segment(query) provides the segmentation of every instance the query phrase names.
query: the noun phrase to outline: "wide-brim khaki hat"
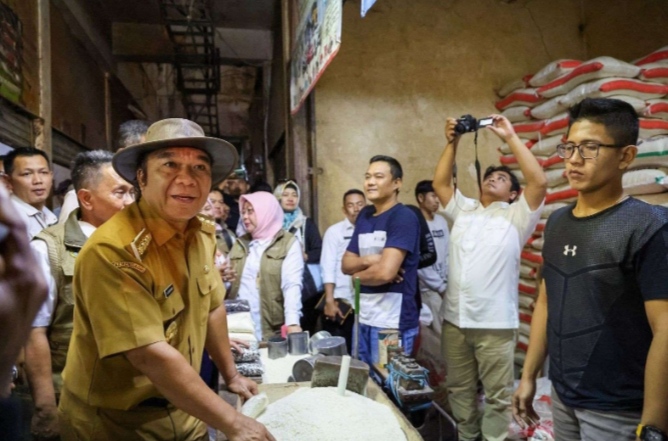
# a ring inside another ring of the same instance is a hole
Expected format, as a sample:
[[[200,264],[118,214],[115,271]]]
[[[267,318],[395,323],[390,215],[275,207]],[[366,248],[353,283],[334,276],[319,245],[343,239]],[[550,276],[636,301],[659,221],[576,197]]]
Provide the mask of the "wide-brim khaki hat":
[[[238,154],[235,147],[227,141],[218,138],[206,137],[202,128],[196,123],[187,119],[171,118],[159,121],[151,125],[146,134],[145,142],[128,147],[119,151],[114,155],[112,163],[115,170],[125,180],[132,183],[136,183],[136,172],[144,156],[159,149],[174,147],[189,147],[199,149],[207,153],[212,161],[212,186],[224,180],[236,167],[238,160]]]

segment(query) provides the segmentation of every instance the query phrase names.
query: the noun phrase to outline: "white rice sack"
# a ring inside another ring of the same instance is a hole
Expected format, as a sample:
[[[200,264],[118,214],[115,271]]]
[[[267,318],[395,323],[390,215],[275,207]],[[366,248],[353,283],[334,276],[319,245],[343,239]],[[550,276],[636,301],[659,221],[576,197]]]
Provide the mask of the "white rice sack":
[[[533,107],[542,102],[543,98],[539,97],[535,88],[523,88],[515,91],[495,103],[495,107],[500,111],[504,110],[511,107],[522,106]]]
[[[578,195],[578,191],[573,189],[568,185],[564,186],[558,187],[555,190],[549,189],[546,198],[546,204],[551,204],[556,202],[563,203],[571,202],[576,200]]]
[[[661,63],[651,63],[643,65],[640,72],[639,77],[640,79],[652,82],[657,82],[659,83],[668,84],[668,59],[667,62]]]
[[[548,187],[554,187],[562,185],[568,181],[565,174],[565,169],[561,168],[557,168],[555,169],[550,169],[545,171],[546,179],[547,177]],[[525,185],[526,181],[524,176],[520,169],[512,172],[518,179],[521,185]]]
[[[668,85],[657,83],[651,83],[639,80],[624,78],[607,78],[579,85],[564,96],[561,102],[568,108],[588,97],[593,98],[600,98],[618,95],[632,96],[636,98],[645,100],[649,99],[660,98],[668,93]]]
[[[558,202],[556,203],[548,204],[544,205],[544,209],[541,213],[541,218],[544,219],[548,219],[550,215],[559,209],[569,205],[570,204]]]
[[[641,57],[632,63],[638,66],[642,66],[651,63],[664,62],[668,62],[668,46],[665,46],[657,50],[644,57]]]
[[[550,82],[569,73],[583,63],[579,60],[561,59],[550,63],[533,75],[529,81],[529,85],[533,87],[539,87],[545,85]]]
[[[667,177],[664,171],[657,169],[640,169],[626,172],[623,176],[622,183],[625,193],[629,195],[648,194],[660,193],[668,190],[663,184],[663,180]],[[668,180],[665,181],[668,185]]]
[[[663,192],[665,193],[661,193],[646,195],[639,195],[633,196],[636,198],[650,204],[663,206],[668,207],[668,192]]]
[[[510,154],[511,150],[507,143],[503,143],[498,149],[499,152],[503,154]],[[524,138],[520,137],[520,141],[529,148],[532,148],[534,141]]]
[[[532,118],[530,112],[531,108],[527,106],[519,106],[513,107],[508,108],[500,113],[504,116],[512,123],[517,122],[529,121]]]
[[[640,113],[642,115],[649,118],[658,118],[668,120],[668,99],[656,99],[654,100],[650,100],[646,102],[646,106],[644,108]]]
[[[508,155],[503,155],[499,158],[501,165],[504,165],[514,170],[519,169],[519,165],[514,155],[510,154]],[[536,156],[537,161],[542,165],[543,162],[549,158],[546,156]]]
[[[547,159],[542,162],[542,165],[545,170],[552,169],[564,169],[565,167],[564,159],[558,156],[555,151],[555,153]]]
[[[535,300],[533,297],[520,293],[518,297],[520,307],[528,310],[533,311],[535,306]]]
[[[611,57],[603,56],[591,60],[584,63],[561,77],[556,79],[545,85],[538,88],[537,92],[539,96],[550,98],[567,93],[580,84],[597,79],[613,77],[624,78],[632,78],[637,76],[640,71],[639,67],[616,59]]]
[[[535,279],[536,275],[536,268],[523,264],[520,264],[520,277],[528,279]]]
[[[560,168],[551,169],[545,170],[545,174],[547,178],[548,187],[553,188],[563,185],[568,183],[568,178],[567,180],[565,169]]]
[[[639,118],[639,139],[646,139],[661,135],[668,135],[668,121],[660,119]]]
[[[545,121],[527,121],[525,122],[520,122],[512,124],[514,129],[518,136],[523,138],[534,139],[538,138],[540,132],[545,124]]]
[[[607,98],[611,98],[621,100],[626,102],[629,104],[640,114],[646,106],[646,103],[644,99],[640,99],[632,96],[622,95],[612,95]]]
[[[560,95],[552,98],[530,109],[530,116],[536,119],[548,119],[560,113],[561,113],[568,109],[560,102],[564,95]]]
[[[542,237],[537,237],[531,244],[532,248],[534,248],[538,250],[542,250],[544,242],[544,238]]]
[[[542,256],[540,251],[529,249],[523,249],[521,253],[521,259],[524,264],[537,268],[541,266],[543,262]]]
[[[520,89],[529,87],[525,79],[526,78],[531,76],[529,75],[521,79],[514,80],[504,85],[497,91],[497,95],[502,98],[507,96],[512,93]]]
[[[563,134],[567,132],[569,120],[569,116],[567,112],[563,112],[545,121],[543,126],[539,129],[542,136],[547,137]]]
[[[559,134],[554,136],[546,137],[542,137],[537,140],[531,147],[531,151],[534,155],[547,156],[552,156],[556,153],[556,149],[557,145],[563,142],[563,135]]]
[[[664,167],[668,167],[668,136],[661,136],[659,137],[649,138],[638,144],[638,152],[634,161],[631,165],[632,168]]]

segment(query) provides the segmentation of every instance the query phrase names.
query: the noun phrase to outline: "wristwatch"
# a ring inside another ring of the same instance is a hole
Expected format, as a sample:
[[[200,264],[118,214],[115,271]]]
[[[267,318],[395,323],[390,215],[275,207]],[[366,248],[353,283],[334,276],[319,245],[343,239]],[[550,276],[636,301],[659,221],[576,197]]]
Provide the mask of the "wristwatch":
[[[657,427],[647,425],[639,424],[636,431],[636,434],[641,441],[668,441],[668,435]]]

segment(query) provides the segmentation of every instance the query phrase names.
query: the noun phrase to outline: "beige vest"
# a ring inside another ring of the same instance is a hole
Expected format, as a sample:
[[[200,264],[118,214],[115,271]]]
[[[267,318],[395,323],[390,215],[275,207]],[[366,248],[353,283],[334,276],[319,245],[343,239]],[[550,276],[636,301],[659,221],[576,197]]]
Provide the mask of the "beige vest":
[[[74,265],[76,257],[87,238],[81,230],[77,220],[78,210],[74,210],[67,219],[65,223],[52,226],[38,233],[33,240],[44,240],[47,245],[50,267],[57,291],[57,298],[52,321],[48,328],[47,335],[51,351],[53,380],[56,393],[60,393],[62,382],[61,374],[65,364],[73,327],[74,298],[72,288],[72,280],[74,273]]]
[[[262,336],[265,340],[274,335],[284,323],[284,298],[281,289],[281,270],[283,262],[291,246],[296,239],[294,235],[282,229],[274,238],[261,257],[260,268],[257,280],[257,284],[260,295]],[[233,299],[237,298],[242,274],[246,261],[251,236],[247,234],[236,240],[228,257],[232,267],[236,272],[237,276],[226,298]]]

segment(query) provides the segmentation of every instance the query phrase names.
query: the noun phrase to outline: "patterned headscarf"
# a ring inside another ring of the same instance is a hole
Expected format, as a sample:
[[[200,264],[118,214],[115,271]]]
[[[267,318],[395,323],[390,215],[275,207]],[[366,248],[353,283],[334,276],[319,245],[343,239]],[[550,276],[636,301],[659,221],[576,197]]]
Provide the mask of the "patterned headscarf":
[[[284,212],[283,227],[284,230],[289,231],[293,227],[297,229],[301,227],[305,219],[299,206],[301,195],[300,189],[296,182],[291,180],[285,182],[278,185],[274,191],[274,195],[279,202],[281,200],[283,192],[286,188],[293,188],[297,194],[297,208],[291,212]]]

